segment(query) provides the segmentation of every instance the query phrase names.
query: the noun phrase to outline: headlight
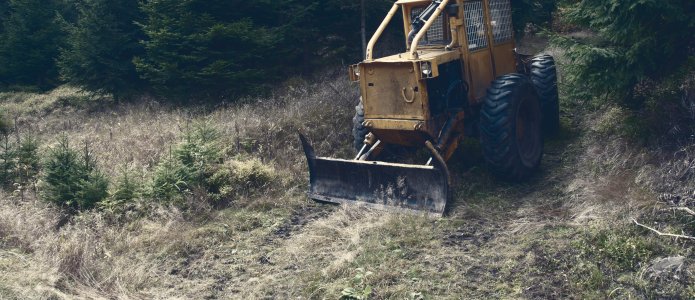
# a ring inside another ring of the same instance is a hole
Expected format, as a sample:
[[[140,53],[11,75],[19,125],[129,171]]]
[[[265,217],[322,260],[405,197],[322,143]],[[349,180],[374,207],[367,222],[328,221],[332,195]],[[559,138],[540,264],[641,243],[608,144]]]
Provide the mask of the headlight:
[[[424,76],[422,77],[428,78],[432,76],[432,66],[430,62],[422,62],[421,65],[421,71]]]
[[[358,64],[354,65],[349,66],[349,73],[348,73],[350,80],[354,82],[359,81],[360,73]]]

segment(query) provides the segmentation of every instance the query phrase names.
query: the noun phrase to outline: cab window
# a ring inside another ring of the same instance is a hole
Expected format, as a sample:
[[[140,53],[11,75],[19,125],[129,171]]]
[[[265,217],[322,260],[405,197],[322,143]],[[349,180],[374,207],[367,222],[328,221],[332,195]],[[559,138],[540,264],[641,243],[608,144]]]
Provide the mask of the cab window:
[[[469,1],[464,3],[464,19],[466,26],[466,31],[468,42],[469,51],[475,51],[480,49],[487,48],[487,30],[485,25],[485,21],[482,1]]]
[[[450,39],[448,30],[446,13],[443,12],[435,21],[426,33],[419,42],[419,45],[423,46],[432,45],[445,45],[449,43]],[[427,7],[425,6],[411,8],[411,20],[414,20]]]
[[[512,31],[513,31],[512,27],[511,6],[509,0],[490,0],[490,21],[493,35],[494,43],[499,44],[505,43],[511,41],[513,37]]]

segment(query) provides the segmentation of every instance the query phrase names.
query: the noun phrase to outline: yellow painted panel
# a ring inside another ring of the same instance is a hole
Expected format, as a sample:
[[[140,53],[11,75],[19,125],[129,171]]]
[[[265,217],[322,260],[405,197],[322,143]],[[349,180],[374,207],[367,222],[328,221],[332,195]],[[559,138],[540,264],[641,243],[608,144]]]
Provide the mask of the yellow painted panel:
[[[427,92],[425,87],[418,79],[419,68],[415,62],[397,62],[385,63],[373,62],[371,63],[365,63],[361,65],[363,72],[361,83],[364,108],[365,108],[365,118],[383,118],[388,115],[391,118],[425,120],[428,112],[427,106]]]
[[[469,54],[468,64],[470,73],[470,77],[469,79],[471,91],[476,101],[482,99],[485,95],[487,89],[494,78],[492,63],[490,55],[490,51],[486,48]]]
[[[496,77],[507,74],[516,72],[516,61],[514,53],[514,48],[515,46],[513,42],[509,42],[507,43],[493,46],[493,54],[495,65]]]

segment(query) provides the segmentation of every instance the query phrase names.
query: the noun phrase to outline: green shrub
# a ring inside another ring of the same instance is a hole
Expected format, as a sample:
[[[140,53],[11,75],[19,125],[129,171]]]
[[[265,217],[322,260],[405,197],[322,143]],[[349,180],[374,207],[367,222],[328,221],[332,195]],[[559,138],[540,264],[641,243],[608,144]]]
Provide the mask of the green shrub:
[[[152,195],[156,200],[168,202],[179,199],[184,191],[186,191],[187,184],[182,176],[178,175],[179,165],[171,156],[158,164],[154,172],[153,180],[151,186],[151,191]]]
[[[143,188],[142,183],[139,179],[140,175],[126,165],[120,169],[120,175],[116,180],[115,185],[108,198],[100,202],[98,205],[101,210],[117,215],[135,208],[135,201],[143,195]]]
[[[122,168],[120,177],[116,181],[116,185],[114,190],[111,194],[111,200],[112,200],[119,204],[131,202],[141,196],[142,192],[142,187],[140,181],[137,180],[136,174],[126,166]]]
[[[39,144],[34,138],[26,137],[19,143],[18,147],[14,153],[16,158],[15,174],[14,175],[15,179],[14,183],[20,184],[21,186],[25,186],[35,180],[40,170],[40,162],[38,150],[39,150]]]
[[[111,196],[112,199],[119,202],[129,202],[134,200],[140,196],[141,192],[141,187],[139,182],[134,177],[134,173],[126,168],[122,170],[121,176],[117,180],[115,189]]]
[[[174,149],[170,151],[170,155],[159,164],[155,170],[152,186],[152,196],[158,200],[183,204],[186,196],[192,194],[195,189],[209,190],[208,180],[218,168],[222,161],[222,155],[221,136],[218,130],[206,123],[195,124],[192,129],[186,132],[183,142]]]
[[[97,168],[95,161],[87,145],[82,154],[70,147],[66,137],[62,137],[57,145],[49,151],[44,167],[41,185],[41,195],[42,199],[56,204],[73,212],[92,208],[108,196],[108,180]]]
[[[214,202],[218,202],[231,198],[234,194],[236,190],[232,185],[232,180],[234,177],[234,173],[232,169],[225,166],[226,165],[221,165],[206,181],[208,188],[208,195],[211,199],[210,200]]]
[[[13,173],[16,167],[15,152],[15,145],[11,143],[9,137],[5,134],[0,142],[0,180],[3,185],[7,186],[12,184],[14,178]]]
[[[5,135],[9,134],[10,131],[12,127],[12,123],[8,117],[6,112],[4,110],[0,110],[0,134]]]
[[[662,254],[665,250],[663,247],[647,238],[629,232],[612,230],[602,230],[597,232],[591,232],[577,243],[581,254],[585,257],[594,260],[598,260],[608,268],[614,268],[615,270],[626,271],[637,270],[643,264],[650,261],[655,255]]]
[[[186,199],[194,194],[199,195],[202,191],[208,201],[214,204],[229,200],[236,196],[247,195],[265,187],[276,178],[274,169],[264,164],[259,159],[251,159],[243,160],[235,159],[224,161],[224,149],[221,142],[221,136],[218,130],[206,123],[201,123],[196,125],[184,135],[184,140],[176,148],[170,151],[170,155],[159,164],[155,170],[151,188],[152,196],[158,200],[183,205]]]
[[[0,183],[7,188],[14,185],[18,190],[24,190],[26,186],[35,181],[40,168],[40,164],[38,154],[38,144],[36,140],[32,138],[25,138],[19,141],[12,141],[9,136],[5,135],[0,139]]]

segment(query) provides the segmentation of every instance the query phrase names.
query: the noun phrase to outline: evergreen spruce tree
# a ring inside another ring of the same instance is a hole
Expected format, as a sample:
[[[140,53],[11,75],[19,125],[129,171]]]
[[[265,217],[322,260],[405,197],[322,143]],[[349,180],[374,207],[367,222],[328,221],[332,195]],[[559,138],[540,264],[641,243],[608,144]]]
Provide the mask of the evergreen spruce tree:
[[[138,71],[155,87],[170,93],[187,94],[204,92],[211,95],[223,95],[229,93],[250,91],[254,86],[277,77],[277,60],[273,52],[278,39],[277,30],[269,26],[263,26],[263,22],[268,20],[270,11],[263,7],[269,7],[273,1],[183,0],[144,1],[141,7],[146,16],[142,28],[148,39],[143,43],[147,54],[135,59]]]
[[[557,7],[557,0],[514,0],[511,1],[515,34],[517,38],[523,37],[527,24],[533,24],[539,26],[549,26],[553,17],[553,13]]]
[[[39,145],[36,139],[29,137],[25,137],[19,142],[15,154],[17,163],[14,176],[15,178],[15,183],[25,186],[31,183],[34,183],[40,169],[39,149]]]
[[[141,195],[141,186],[139,181],[137,180],[136,175],[133,171],[129,169],[127,165],[121,169],[121,175],[117,178],[115,189],[111,196],[114,203],[119,204],[130,202],[134,200]]]
[[[571,22],[595,32],[596,38],[580,40],[559,38],[560,44],[568,48],[567,55],[571,61],[565,71],[595,93],[608,93],[626,96],[637,82],[647,78],[658,79],[684,64],[693,56],[695,47],[695,1],[689,0],[657,1],[629,0],[583,0],[572,3],[565,9],[567,18]]]
[[[3,31],[0,37],[0,82],[7,84],[37,85],[41,87],[50,87],[58,83],[58,70],[55,62],[59,54],[59,49],[63,44],[65,35],[58,23],[58,16],[69,7],[60,0],[8,0],[9,11],[2,23]]]
[[[125,95],[141,87],[141,82],[132,61],[135,56],[143,54],[142,47],[139,43],[143,36],[137,23],[142,16],[138,6],[139,0],[83,0],[78,2],[78,19],[76,24],[67,26],[68,35],[66,47],[62,49],[59,62],[60,71],[65,80],[95,92],[111,93],[117,98]]]
[[[300,71],[307,73],[327,63],[338,63],[342,61],[355,62],[363,58],[361,43],[361,19],[362,9],[359,1],[324,0],[287,0],[277,4],[283,13],[281,17],[283,25],[282,30],[282,45],[283,55],[289,57],[288,62],[296,64]],[[393,2],[388,0],[371,0],[365,2],[365,37],[367,41],[382,21]],[[395,48],[390,42],[393,41],[397,48],[401,48],[403,44],[402,22],[394,18],[388,31],[382,36],[377,50],[382,51],[386,48]]]
[[[12,184],[14,179],[14,171],[16,167],[16,152],[15,145],[11,143],[7,134],[3,134],[0,139],[0,185],[4,186],[8,186]]]
[[[63,137],[57,146],[50,150],[47,160],[44,166],[44,172],[42,180],[41,194],[43,199],[56,204],[73,212],[92,208],[99,202],[108,196],[108,181],[104,175],[97,169],[95,161],[87,146],[85,146],[84,152],[81,156],[78,151],[74,150],[69,146],[67,138]]]
[[[0,36],[1,36],[4,31],[4,28],[3,23],[1,20],[5,20],[8,17],[9,13],[9,0],[0,0]]]

